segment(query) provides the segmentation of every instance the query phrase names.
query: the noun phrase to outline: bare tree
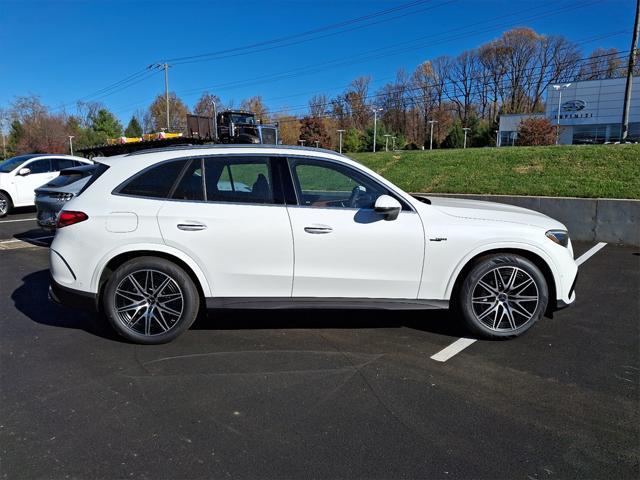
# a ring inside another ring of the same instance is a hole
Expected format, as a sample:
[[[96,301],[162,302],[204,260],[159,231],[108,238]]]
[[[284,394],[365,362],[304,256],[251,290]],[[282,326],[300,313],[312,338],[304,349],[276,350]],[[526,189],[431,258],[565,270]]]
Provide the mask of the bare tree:
[[[327,96],[323,94],[316,94],[311,97],[309,101],[309,108],[310,116],[314,118],[319,118],[325,115],[330,105],[328,101]]]

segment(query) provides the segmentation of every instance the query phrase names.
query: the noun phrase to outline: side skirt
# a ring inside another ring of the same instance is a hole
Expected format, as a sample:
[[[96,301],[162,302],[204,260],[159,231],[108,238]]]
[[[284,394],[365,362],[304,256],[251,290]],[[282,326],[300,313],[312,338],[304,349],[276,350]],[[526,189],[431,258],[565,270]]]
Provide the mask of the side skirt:
[[[389,310],[422,310],[449,309],[449,300],[397,299],[346,298],[302,297],[225,297],[221,298],[210,297],[205,300],[207,309],[223,309],[227,308],[234,309],[357,309],[372,310],[376,309]]]

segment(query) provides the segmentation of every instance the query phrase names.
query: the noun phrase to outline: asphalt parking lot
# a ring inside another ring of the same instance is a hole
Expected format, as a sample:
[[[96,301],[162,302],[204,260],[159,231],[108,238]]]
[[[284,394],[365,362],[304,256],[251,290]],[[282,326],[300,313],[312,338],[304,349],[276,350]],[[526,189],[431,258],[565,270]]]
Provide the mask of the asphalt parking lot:
[[[202,478],[493,478],[549,479],[554,478],[638,478],[640,474],[640,251],[608,244],[580,266],[576,305],[542,321],[523,337],[509,341],[477,341],[442,363],[430,358],[464,335],[450,314],[439,312],[312,311],[217,311],[198,321],[191,330],[170,345],[140,346],[123,343],[96,317],[48,303],[47,246],[50,234],[37,228],[32,211],[24,211],[0,220],[0,472],[3,478],[130,478],[153,479]],[[576,256],[587,252],[594,244],[576,244]]]

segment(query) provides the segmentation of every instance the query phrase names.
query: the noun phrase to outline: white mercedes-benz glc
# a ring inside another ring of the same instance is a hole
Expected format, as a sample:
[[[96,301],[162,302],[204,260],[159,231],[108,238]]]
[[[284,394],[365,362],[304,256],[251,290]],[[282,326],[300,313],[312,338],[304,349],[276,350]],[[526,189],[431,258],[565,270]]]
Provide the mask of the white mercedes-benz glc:
[[[221,145],[200,147],[176,147],[96,160],[98,169],[79,196],[70,201],[59,215],[56,235],[50,250],[51,278],[50,296],[54,301],[101,310],[115,330],[131,341],[148,344],[169,342],[186,330],[203,308],[342,308],[429,309],[454,307],[473,334],[488,337],[514,337],[526,331],[545,313],[574,302],[577,269],[566,227],[543,214],[517,207],[492,203],[409,195],[369,169],[335,152],[299,147]]]

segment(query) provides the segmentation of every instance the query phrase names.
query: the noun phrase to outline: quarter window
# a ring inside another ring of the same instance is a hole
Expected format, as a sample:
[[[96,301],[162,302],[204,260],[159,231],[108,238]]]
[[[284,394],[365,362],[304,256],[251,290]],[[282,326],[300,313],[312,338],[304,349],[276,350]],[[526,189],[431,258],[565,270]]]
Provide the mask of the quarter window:
[[[246,203],[273,204],[274,200],[273,185],[269,159],[258,157],[210,157],[205,160],[205,177],[207,200],[217,202]]]
[[[388,190],[383,186],[354,170],[341,165],[311,160],[294,160],[291,167],[300,205],[319,208],[349,208],[368,209],[373,208],[376,200],[380,195],[389,194]]]
[[[177,180],[186,163],[183,159],[178,161],[172,161],[161,164],[151,168],[135,176],[123,187],[118,192],[125,195],[158,198],[167,198],[173,185]]]

